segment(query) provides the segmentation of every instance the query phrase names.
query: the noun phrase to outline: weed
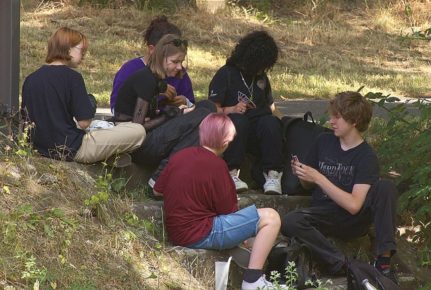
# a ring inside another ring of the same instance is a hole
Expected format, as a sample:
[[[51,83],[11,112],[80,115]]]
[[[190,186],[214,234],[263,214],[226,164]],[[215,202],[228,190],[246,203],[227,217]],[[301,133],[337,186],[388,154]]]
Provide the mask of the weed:
[[[289,261],[285,269],[284,277],[286,282],[284,286],[285,286],[290,290],[297,290],[296,285],[298,278],[298,274],[296,268],[295,261]],[[332,284],[331,280],[322,281],[318,279],[314,281],[308,280],[305,283],[306,286],[309,286],[318,290],[329,290],[328,286]],[[271,271],[270,281],[274,284],[274,289],[278,290],[283,289],[279,282],[281,275],[278,271]]]
[[[386,110],[389,115],[388,121],[380,124],[377,132],[375,132],[379,137],[375,145],[379,159],[383,167],[383,172],[388,172],[393,171],[400,174],[396,181],[403,188],[399,200],[400,211],[407,210],[414,213],[416,223],[422,223],[422,229],[420,233],[416,235],[416,242],[420,242],[424,245],[422,255],[422,264],[427,265],[431,263],[430,255],[431,239],[431,227],[426,226],[431,218],[431,187],[428,182],[431,178],[431,152],[427,149],[431,140],[431,104],[426,100],[419,99],[409,103],[410,107],[417,111],[417,116],[413,116],[407,113],[406,103],[399,103],[389,107],[388,105],[400,100],[391,96],[380,93],[369,93],[365,96],[372,100],[374,104]]]

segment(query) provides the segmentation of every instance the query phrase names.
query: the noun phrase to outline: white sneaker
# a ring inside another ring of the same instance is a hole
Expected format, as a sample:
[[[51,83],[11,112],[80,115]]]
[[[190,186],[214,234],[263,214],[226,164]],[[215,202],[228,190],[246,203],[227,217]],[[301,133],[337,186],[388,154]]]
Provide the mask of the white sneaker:
[[[234,182],[236,190],[238,193],[241,192],[248,190],[248,185],[239,178],[240,169],[234,169],[230,171],[230,176],[231,174],[232,179]]]
[[[264,187],[264,193],[267,194],[282,194],[281,181],[281,180],[283,173],[272,170],[269,170],[268,174],[264,173],[263,173],[266,180],[266,181],[263,187]]]
[[[244,290],[275,290],[282,289],[280,290],[289,289],[285,286],[287,285],[278,285],[278,287],[276,287],[270,282],[265,279],[265,275],[262,275],[258,280],[252,283],[247,282],[243,280],[241,289]]]

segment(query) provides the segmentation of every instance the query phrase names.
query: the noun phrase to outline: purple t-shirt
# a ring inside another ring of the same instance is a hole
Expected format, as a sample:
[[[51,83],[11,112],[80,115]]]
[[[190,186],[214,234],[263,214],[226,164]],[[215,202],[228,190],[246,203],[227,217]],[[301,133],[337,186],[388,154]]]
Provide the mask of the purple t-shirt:
[[[122,66],[116,74],[113,81],[113,86],[110,98],[110,106],[112,112],[115,105],[119,89],[123,84],[126,79],[135,72],[145,67],[142,57],[138,57],[130,60],[124,64]],[[187,73],[185,70],[182,78],[172,77],[167,77],[166,79],[167,83],[175,87],[178,95],[182,95],[186,97],[190,102],[195,103],[194,95],[191,81]]]

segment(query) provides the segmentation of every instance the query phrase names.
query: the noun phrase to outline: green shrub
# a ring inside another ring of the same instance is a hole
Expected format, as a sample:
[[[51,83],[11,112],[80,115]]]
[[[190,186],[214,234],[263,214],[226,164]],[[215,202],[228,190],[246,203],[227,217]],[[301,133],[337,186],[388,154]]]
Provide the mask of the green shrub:
[[[421,231],[415,234],[413,240],[423,246],[420,254],[422,267],[431,265],[431,226],[428,225],[431,218],[431,188],[430,184],[431,176],[431,152],[430,148],[431,140],[431,104],[426,100],[419,100],[409,103],[413,110],[418,110],[415,116],[408,114],[405,104],[399,103],[390,108],[386,105],[400,100],[389,95],[384,96],[380,93],[369,93],[365,96],[372,100],[379,99],[373,103],[389,112],[389,117],[388,121],[379,124],[378,135],[375,144],[382,168],[383,172],[388,172],[392,171],[399,174],[397,181],[400,191],[399,204],[400,210],[412,212],[415,220],[415,224],[421,226]]]

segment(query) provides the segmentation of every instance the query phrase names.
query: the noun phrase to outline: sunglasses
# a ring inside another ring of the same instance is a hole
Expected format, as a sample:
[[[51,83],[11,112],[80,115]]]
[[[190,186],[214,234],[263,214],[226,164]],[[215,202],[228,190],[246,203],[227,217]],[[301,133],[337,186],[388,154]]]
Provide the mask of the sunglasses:
[[[182,44],[186,49],[188,46],[188,41],[184,39],[174,39],[170,41],[166,43],[165,42],[165,46],[167,44],[172,44],[177,47],[180,47]]]

